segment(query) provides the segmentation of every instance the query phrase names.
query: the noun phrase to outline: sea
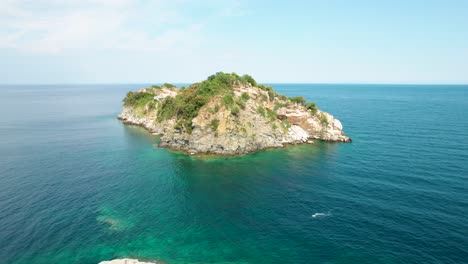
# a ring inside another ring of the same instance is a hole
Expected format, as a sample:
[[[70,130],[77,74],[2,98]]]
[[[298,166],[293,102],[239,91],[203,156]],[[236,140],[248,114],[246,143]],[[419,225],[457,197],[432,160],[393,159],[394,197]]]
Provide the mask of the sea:
[[[262,151],[239,157],[190,156],[158,147],[159,138],[138,127],[124,124],[116,119],[127,91],[136,90],[149,84],[1,85],[0,93],[0,264],[93,264],[117,258],[133,258],[167,264],[194,263],[252,264],[275,263],[373,263],[468,263],[468,85],[280,84],[270,84],[280,93],[290,96],[302,95],[339,119],[353,143],[317,143]]]

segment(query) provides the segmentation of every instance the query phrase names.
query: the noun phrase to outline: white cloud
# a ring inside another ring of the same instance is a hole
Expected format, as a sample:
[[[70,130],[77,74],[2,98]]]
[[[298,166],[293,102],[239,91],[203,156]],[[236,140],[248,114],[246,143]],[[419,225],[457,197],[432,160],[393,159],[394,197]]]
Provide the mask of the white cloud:
[[[183,11],[191,4],[186,1],[151,1],[141,2],[126,0],[96,0],[74,1],[46,0],[31,1],[11,0],[3,0],[0,4],[0,48],[10,48],[29,53],[61,53],[70,51],[83,50],[119,49],[141,51],[164,51],[201,41],[202,30],[206,17],[195,19]],[[215,8],[212,15],[224,15],[228,12],[237,14],[240,9],[236,0],[233,4],[212,5],[208,2],[207,8]],[[200,3],[194,3],[198,7]]]
[[[240,57],[236,54],[232,53],[223,53],[225,54],[221,54],[221,55],[217,57],[220,59],[224,59],[229,60],[233,59],[237,59]]]

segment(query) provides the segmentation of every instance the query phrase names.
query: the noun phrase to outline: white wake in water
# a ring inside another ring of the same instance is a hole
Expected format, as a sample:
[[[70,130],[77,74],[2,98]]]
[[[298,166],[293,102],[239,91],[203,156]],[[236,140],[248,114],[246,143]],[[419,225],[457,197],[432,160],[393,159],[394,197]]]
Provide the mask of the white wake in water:
[[[310,217],[315,218],[324,217],[331,216],[331,213],[329,212],[325,213],[315,213]]]

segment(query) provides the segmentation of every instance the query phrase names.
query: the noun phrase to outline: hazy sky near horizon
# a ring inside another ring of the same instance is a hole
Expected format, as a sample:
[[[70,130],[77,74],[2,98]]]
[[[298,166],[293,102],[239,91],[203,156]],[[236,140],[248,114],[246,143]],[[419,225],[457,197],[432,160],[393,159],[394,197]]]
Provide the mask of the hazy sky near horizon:
[[[383,1],[362,0],[350,1],[273,1],[211,0],[201,1],[179,0],[142,1],[120,0],[93,0],[71,1],[49,0],[24,1],[18,0],[0,0],[0,83],[146,83],[199,81],[218,71],[249,73],[261,82],[362,83],[468,83],[468,1],[403,0]]]

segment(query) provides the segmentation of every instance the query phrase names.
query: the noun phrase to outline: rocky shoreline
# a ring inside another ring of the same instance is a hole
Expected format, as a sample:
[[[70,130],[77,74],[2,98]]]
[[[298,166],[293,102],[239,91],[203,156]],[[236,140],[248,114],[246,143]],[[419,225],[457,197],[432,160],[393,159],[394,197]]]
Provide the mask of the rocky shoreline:
[[[149,130],[152,134],[161,136],[159,146],[194,154],[241,155],[268,148],[279,148],[289,144],[296,144],[311,143],[315,140],[334,142],[351,142],[350,138],[344,133],[341,122],[328,113],[315,109],[308,109],[304,103],[294,101],[286,97],[255,86],[250,83],[235,82],[232,86],[232,101],[238,103],[233,106],[226,103],[227,96],[222,94],[211,97],[198,111],[196,116],[190,120],[191,130],[181,129],[179,125],[180,121],[177,115],[162,120],[161,114],[166,106],[164,99],[177,100],[180,94],[186,93],[187,88],[182,92],[175,87],[141,88],[137,93],[151,94],[155,98],[146,104],[134,105],[124,105],[122,113],[117,117],[125,123],[141,126]]]

